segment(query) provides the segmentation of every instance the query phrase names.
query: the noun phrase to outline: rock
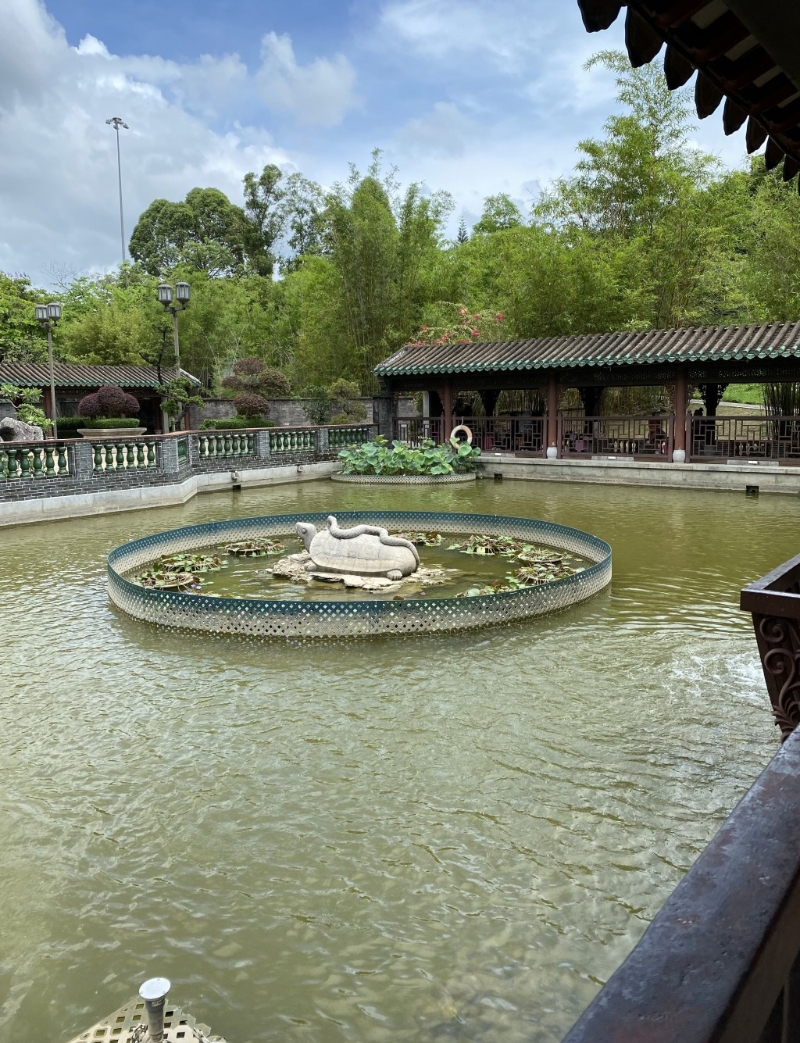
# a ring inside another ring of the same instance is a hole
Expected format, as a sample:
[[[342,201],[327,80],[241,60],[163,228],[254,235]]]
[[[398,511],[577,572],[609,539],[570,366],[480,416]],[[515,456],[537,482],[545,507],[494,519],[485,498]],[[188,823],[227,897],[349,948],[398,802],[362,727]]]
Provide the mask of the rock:
[[[0,440],[12,442],[26,442],[43,441],[43,431],[41,427],[37,426],[29,425],[15,418],[10,417],[6,417],[0,421]]]

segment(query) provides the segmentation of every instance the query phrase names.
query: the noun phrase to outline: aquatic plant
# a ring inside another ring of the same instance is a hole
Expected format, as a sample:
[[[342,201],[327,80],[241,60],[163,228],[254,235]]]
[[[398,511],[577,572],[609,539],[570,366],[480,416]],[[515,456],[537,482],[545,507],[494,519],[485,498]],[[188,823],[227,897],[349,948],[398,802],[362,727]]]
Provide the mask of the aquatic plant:
[[[472,535],[465,541],[461,543],[451,544],[448,549],[457,550],[463,553],[482,555],[499,555],[512,556],[521,551],[523,546],[520,540],[505,536]]]
[[[443,541],[442,535],[435,532],[402,532],[394,534],[407,540],[416,546],[424,546],[431,547],[440,545]]]
[[[260,538],[235,542],[224,546],[224,550],[233,556],[254,557],[271,555],[283,552],[285,548],[283,542],[266,538]]]
[[[394,440],[390,445],[384,437],[378,436],[375,440],[342,450],[338,455],[342,463],[342,474],[380,475],[443,475],[474,472],[480,448],[470,446],[466,443],[437,445],[430,439],[423,440],[418,448],[412,448],[402,441]]]
[[[138,582],[144,587],[161,590],[198,591],[201,587],[200,574],[219,570],[225,566],[219,556],[197,553],[176,553],[163,555],[138,577]]]

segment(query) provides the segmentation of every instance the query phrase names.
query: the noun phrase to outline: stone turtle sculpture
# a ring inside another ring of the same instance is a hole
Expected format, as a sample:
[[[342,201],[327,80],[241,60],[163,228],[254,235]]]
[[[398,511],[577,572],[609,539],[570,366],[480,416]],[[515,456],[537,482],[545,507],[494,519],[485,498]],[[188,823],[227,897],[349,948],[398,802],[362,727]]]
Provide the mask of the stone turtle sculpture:
[[[395,581],[411,574],[419,568],[420,560],[415,546],[409,541],[401,537],[391,536],[385,528],[363,524],[349,529],[340,529],[334,515],[327,518],[328,527],[319,533],[312,523],[299,522],[296,526],[296,530],[312,559],[306,567],[310,571],[322,571],[363,576],[383,576]]]

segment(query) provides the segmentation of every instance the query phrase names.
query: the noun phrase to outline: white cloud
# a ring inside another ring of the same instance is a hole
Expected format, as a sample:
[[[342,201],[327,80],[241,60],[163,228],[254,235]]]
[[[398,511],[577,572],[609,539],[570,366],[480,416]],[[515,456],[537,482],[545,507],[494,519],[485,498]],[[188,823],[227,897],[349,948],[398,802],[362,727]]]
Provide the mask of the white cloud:
[[[341,53],[333,59],[317,58],[307,66],[297,65],[290,37],[270,32],[263,37],[261,45],[262,64],[256,76],[263,102],[273,111],[291,113],[305,126],[331,127],[340,123],[348,110],[361,104],[354,92],[356,73],[349,61]]]
[[[479,125],[473,120],[463,114],[454,103],[438,102],[423,117],[410,119],[398,133],[398,142],[401,148],[411,152],[435,156],[455,158],[464,154],[467,141],[479,131]]]
[[[70,47],[61,28],[37,0],[4,0],[0,59],[0,269],[27,273],[36,280],[46,280],[49,266],[65,265],[82,270],[116,265],[119,256],[115,137],[105,119],[119,114],[131,127],[121,132],[126,237],[130,235],[139,214],[156,197],[180,199],[195,185],[220,187],[233,201],[241,201],[241,176],[270,162],[294,168],[291,154],[276,145],[263,127],[242,125],[229,119],[235,109],[254,112],[255,85],[270,94],[270,106],[290,112],[294,118],[331,126],[354,104],[354,70],[341,55],[330,61],[319,58],[306,67],[296,64],[289,37],[266,36],[263,65],[251,76],[238,55],[203,56],[193,63],[180,63],[155,56],[117,56],[101,41],[87,34],[77,47]],[[208,122],[223,114],[227,117],[216,130]]]

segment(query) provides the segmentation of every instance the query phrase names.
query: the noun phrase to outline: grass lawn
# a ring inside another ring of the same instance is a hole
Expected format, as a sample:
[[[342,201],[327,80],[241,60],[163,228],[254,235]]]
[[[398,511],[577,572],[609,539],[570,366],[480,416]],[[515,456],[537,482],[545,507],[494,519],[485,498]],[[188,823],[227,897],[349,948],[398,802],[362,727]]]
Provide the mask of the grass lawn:
[[[763,406],[762,384],[730,384],[727,388],[723,396],[723,401],[738,402],[756,405]]]

